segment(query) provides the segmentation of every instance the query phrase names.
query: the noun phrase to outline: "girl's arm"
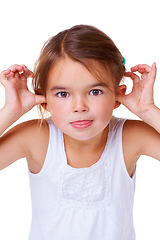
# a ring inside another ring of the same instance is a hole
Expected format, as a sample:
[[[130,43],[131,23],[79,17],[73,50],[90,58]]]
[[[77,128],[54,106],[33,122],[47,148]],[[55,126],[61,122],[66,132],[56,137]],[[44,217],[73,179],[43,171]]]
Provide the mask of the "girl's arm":
[[[123,104],[132,112],[144,121],[130,121],[126,122],[125,133],[125,139],[130,139],[127,144],[129,150],[129,142],[131,141],[133,152],[136,152],[137,156],[143,155],[147,155],[155,158],[160,160],[160,110],[155,106],[153,96],[153,89],[156,76],[156,64],[154,63],[151,67],[147,65],[143,64],[138,65],[132,68],[131,67],[131,72],[126,73],[125,75],[133,80],[133,87],[131,93],[124,95],[117,95],[117,100]],[[141,73],[141,77],[134,73],[137,72]]]
[[[37,104],[45,102],[45,100],[44,96],[35,95],[28,90],[27,83],[27,79],[32,76],[32,72],[24,65],[14,65],[9,68],[1,73],[0,76],[0,83],[4,86],[5,90],[5,103],[4,107],[0,110],[0,137],[4,131],[12,124],[17,120],[23,115],[30,110]]]
[[[25,65],[14,65],[9,68],[0,74],[0,81],[5,88],[5,103],[4,107],[0,111],[0,169],[2,169],[18,159],[27,156],[27,146],[29,146],[31,139],[29,136],[32,134],[35,128],[35,120],[27,123],[23,123],[15,127],[4,134],[3,134],[5,130],[9,127],[16,121],[24,114],[30,110],[37,104],[45,102],[45,98],[43,96],[39,96],[32,93],[28,90],[27,83],[27,78],[32,77],[32,73]]]

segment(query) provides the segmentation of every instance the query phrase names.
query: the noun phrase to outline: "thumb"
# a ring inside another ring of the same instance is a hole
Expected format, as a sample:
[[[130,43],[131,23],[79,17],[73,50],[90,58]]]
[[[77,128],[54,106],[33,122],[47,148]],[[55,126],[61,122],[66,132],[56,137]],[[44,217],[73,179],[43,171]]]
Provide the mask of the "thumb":
[[[46,103],[46,98],[42,95],[35,95],[35,101],[36,105],[44,103]]]

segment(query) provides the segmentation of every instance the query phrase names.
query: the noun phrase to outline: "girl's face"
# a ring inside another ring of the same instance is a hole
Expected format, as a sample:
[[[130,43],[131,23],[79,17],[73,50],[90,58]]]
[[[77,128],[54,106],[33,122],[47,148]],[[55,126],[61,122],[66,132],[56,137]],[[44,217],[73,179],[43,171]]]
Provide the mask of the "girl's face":
[[[106,128],[111,120],[112,114],[115,104],[115,91],[110,77],[106,75],[106,83],[100,83],[83,65],[68,58],[60,60],[55,67],[50,70],[47,81],[47,92],[46,90],[47,109],[50,113],[53,121],[57,128],[58,128],[65,134],[75,139],[80,140],[89,140],[95,137],[99,134],[103,133]]]

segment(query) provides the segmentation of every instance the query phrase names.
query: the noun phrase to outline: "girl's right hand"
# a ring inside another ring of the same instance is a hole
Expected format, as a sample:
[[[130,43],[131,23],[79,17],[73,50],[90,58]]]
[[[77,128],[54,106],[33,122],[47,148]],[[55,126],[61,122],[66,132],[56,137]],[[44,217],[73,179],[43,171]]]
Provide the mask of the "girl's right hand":
[[[30,110],[36,105],[38,104],[45,103],[45,97],[41,95],[36,95],[28,90],[27,81],[28,78],[33,76],[33,73],[24,65],[13,65],[6,70],[2,71],[0,75],[0,81],[5,88],[5,104],[4,108],[10,113],[17,119]]]

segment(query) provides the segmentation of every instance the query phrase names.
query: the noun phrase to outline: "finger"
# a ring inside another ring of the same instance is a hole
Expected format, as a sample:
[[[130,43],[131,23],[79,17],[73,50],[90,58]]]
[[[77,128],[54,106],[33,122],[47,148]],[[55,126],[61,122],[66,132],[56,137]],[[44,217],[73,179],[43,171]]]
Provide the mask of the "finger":
[[[141,64],[137,65],[131,68],[131,71],[134,72],[138,71],[138,72],[142,74],[145,73],[150,73],[151,69],[151,67],[149,65],[145,64]]]
[[[10,72],[10,73],[6,75],[6,79],[10,81],[15,79],[16,78],[15,75],[17,73]]]
[[[6,69],[8,70],[4,70],[0,73],[3,75],[7,75],[11,72],[10,69]]]
[[[27,78],[22,74],[20,76],[21,81],[27,82]]]
[[[6,87],[8,83],[6,82],[8,82],[7,79],[8,81],[7,76],[8,75],[10,71],[6,70],[5,70],[1,72],[3,73],[0,74],[0,83],[5,87]]]
[[[19,72],[20,72],[24,71],[24,67],[25,66],[16,64],[11,66],[8,68],[11,72],[13,72],[14,73],[18,71]]]
[[[16,64],[11,66],[5,71],[9,71],[5,73],[5,74],[9,75],[7,76],[8,80],[14,80],[13,78],[21,79],[21,80],[25,81],[28,79],[26,78],[33,77],[33,75],[32,71],[31,71],[24,65],[20,65]]]
[[[23,73],[21,73],[22,78],[23,80],[25,76],[25,78],[33,77],[33,72],[28,69],[25,65],[21,65],[23,66]]]
[[[26,70],[28,71],[25,71],[20,75],[26,78],[33,77],[33,72],[28,69]]]
[[[15,78],[17,81],[20,77],[19,73],[17,72],[13,73],[10,69],[6,69],[8,70],[3,71],[1,75],[2,75],[2,82],[3,80],[7,81],[5,80],[11,81],[15,81]]]
[[[33,73],[30,71],[26,72],[28,73],[25,72],[21,74],[20,73],[20,78],[21,80],[26,82],[29,77],[33,78],[31,77],[33,77]]]
[[[14,75],[14,78],[19,79],[20,77],[20,75],[17,71]]]
[[[156,78],[157,70],[156,63],[153,63],[152,66],[150,74],[150,79],[152,83],[154,83]]]
[[[131,78],[135,84],[136,83],[140,81],[140,80],[139,76],[132,72],[127,72],[126,71],[125,76]]]

